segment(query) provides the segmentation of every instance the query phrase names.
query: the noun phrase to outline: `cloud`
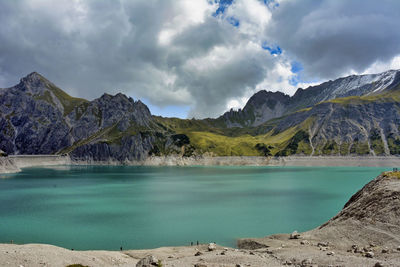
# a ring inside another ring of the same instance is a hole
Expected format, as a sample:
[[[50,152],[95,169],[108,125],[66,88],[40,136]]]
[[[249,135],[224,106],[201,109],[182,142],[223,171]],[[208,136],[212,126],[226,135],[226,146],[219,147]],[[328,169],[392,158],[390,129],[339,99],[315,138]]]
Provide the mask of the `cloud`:
[[[279,2],[279,7],[272,12],[271,25],[266,30],[266,35],[277,42],[287,54],[303,64],[305,77],[312,79],[328,79],[351,73],[361,73],[376,62],[386,62],[391,60],[400,53],[400,34],[398,30],[400,26],[399,14],[400,2],[392,0],[375,1],[355,0],[351,1],[337,0],[318,1],[308,0],[300,0],[289,1],[285,0]]]
[[[145,99],[156,112],[184,110],[184,114],[198,118],[218,116],[231,107],[239,107],[256,91],[263,89],[293,94],[298,86],[307,87],[308,83],[349,73],[360,72],[396,65],[393,58],[399,54],[398,12],[397,1],[318,1],[198,0],[57,0],[23,0],[19,1],[0,1],[0,87],[12,86],[23,76],[33,71],[38,71],[72,95],[92,99],[98,97],[105,92],[112,93],[123,92],[135,98]]]

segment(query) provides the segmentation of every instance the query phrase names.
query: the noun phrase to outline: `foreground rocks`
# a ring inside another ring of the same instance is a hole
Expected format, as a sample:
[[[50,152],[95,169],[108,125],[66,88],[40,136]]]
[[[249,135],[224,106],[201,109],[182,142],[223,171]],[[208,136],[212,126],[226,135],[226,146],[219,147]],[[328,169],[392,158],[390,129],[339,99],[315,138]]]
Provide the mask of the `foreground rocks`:
[[[154,266],[173,267],[241,267],[250,266],[254,267],[271,266],[364,266],[400,266],[400,173],[387,172],[381,175],[366,185],[351,198],[340,213],[318,228],[304,233],[280,234],[270,236],[263,238],[254,238],[242,239],[238,241],[238,249],[221,247],[213,243],[195,246],[181,247],[170,247],[147,250],[113,251],[72,251],[54,246],[34,244],[22,245],[0,244],[0,266],[65,266],[73,264],[81,264],[85,266],[127,266],[150,267]]]

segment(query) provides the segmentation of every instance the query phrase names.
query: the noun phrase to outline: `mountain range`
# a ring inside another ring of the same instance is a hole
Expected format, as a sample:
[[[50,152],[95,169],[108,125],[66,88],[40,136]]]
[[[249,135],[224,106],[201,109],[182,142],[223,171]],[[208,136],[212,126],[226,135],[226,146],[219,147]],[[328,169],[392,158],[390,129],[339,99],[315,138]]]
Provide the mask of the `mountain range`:
[[[70,96],[47,79],[35,72],[21,79],[20,83],[12,87],[0,89],[0,149],[9,154],[69,154],[73,159],[103,161],[110,160],[121,161],[142,160],[150,156],[176,155],[181,156],[235,156],[239,155],[256,156],[323,155],[400,155],[400,70],[391,70],[378,74],[354,75],[330,81],[304,89],[299,88],[292,97],[279,92],[259,91],[250,98],[243,109],[229,111],[215,119],[189,119],[167,118],[152,115],[146,105],[121,93],[114,95],[104,94],[100,97],[91,101]]]

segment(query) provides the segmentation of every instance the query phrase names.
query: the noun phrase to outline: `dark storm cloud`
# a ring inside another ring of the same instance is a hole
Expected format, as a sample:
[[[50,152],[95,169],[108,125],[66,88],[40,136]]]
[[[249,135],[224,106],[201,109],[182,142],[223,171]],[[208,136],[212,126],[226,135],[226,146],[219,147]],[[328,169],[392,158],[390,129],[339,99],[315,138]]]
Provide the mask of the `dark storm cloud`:
[[[324,1],[306,0],[282,1],[277,9],[272,13],[273,24],[267,29],[267,35],[274,40],[293,57],[300,61],[304,66],[308,78],[333,78],[347,74],[351,71],[362,72],[376,61],[387,62],[400,53],[400,1],[392,0],[373,1],[367,0],[328,0]]]

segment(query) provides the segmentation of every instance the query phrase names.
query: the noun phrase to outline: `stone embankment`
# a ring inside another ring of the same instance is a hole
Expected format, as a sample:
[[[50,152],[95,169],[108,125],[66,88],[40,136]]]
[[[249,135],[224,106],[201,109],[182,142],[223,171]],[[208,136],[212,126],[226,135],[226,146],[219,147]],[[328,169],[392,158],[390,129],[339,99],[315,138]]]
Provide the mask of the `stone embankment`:
[[[112,165],[149,166],[322,166],[345,166],[384,167],[393,167],[400,166],[400,157],[392,156],[315,156],[306,156],[271,157],[251,156],[209,157],[209,156],[184,157],[171,155],[167,156],[149,157],[144,160],[138,161],[117,161],[111,159],[107,161],[85,160],[73,160],[67,155],[13,155],[6,157],[0,157],[0,173],[19,172],[20,168],[61,165]]]
[[[67,165],[71,164],[70,156],[64,155],[9,155],[11,156],[0,157],[0,173],[12,173],[19,172],[21,168],[32,167],[48,166],[63,165]]]
[[[206,156],[186,157],[176,156],[169,156],[149,157],[141,161],[127,161],[121,162],[112,160],[106,161],[94,161],[90,160],[80,161],[73,161],[73,164],[84,165],[133,165],[156,166],[322,166],[346,166],[383,167],[393,167],[400,166],[400,157],[392,156],[312,156],[314,157],[306,156],[270,157],[250,156],[210,157]]]

